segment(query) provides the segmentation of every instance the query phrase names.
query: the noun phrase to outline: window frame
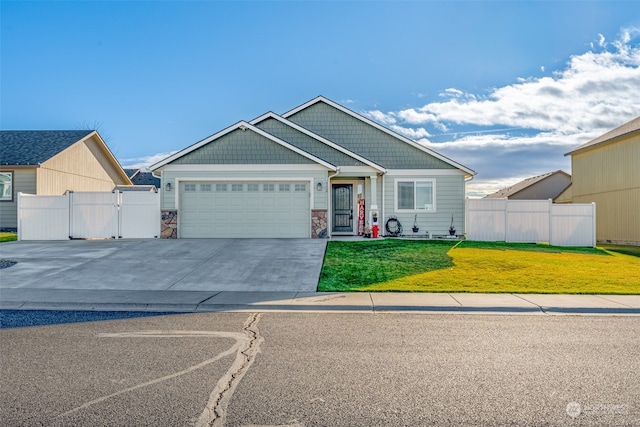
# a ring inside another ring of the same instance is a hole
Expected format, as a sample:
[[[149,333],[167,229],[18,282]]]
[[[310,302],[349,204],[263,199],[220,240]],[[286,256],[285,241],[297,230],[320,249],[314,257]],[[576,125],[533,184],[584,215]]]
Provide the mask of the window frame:
[[[0,202],[13,202],[14,200],[14,195],[15,175],[14,171],[0,171],[0,174],[7,176],[9,176],[9,194],[8,198],[4,197],[1,193],[0,195]]]
[[[396,178],[394,181],[394,206],[395,212],[402,213],[429,213],[437,211],[436,202],[436,179],[432,178]],[[431,183],[431,208],[425,209],[416,208],[417,190],[417,183],[423,183],[425,182]],[[413,209],[403,209],[399,208],[400,195],[399,186],[400,183],[413,183]]]

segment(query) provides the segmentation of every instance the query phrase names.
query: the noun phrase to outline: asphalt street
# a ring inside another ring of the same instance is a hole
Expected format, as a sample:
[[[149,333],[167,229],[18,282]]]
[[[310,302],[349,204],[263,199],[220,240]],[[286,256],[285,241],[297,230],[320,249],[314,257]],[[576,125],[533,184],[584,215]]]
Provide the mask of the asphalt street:
[[[640,352],[640,318],[608,316],[530,316],[375,313],[288,313],[199,313],[7,329],[0,330],[1,377],[0,418],[4,425],[69,425],[156,426],[203,425],[250,426],[571,425],[640,425]]]

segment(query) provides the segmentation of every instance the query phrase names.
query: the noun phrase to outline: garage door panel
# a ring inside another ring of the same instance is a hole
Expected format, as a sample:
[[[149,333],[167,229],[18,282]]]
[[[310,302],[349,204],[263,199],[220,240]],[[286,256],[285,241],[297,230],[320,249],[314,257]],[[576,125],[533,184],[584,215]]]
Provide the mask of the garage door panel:
[[[274,183],[244,182],[233,183],[215,182],[181,182],[180,192],[179,236],[185,238],[232,238],[237,237],[308,238],[310,234],[310,199],[308,182],[280,182]]]

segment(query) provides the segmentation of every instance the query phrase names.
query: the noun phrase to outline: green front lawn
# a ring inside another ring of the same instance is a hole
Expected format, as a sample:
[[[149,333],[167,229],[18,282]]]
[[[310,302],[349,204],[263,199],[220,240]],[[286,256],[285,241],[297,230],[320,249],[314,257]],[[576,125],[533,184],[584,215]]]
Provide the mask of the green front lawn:
[[[16,241],[17,239],[17,234],[13,233],[0,233],[0,243],[5,242],[12,241]]]
[[[518,293],[589,293],[640,294],[640,280],[637,273],[640,263],[637,258],[626,254],[610,252],[597,248],[554,247],[547,245],[480,242],[463,241],[458,244],[448,241],[422,241],[395,239],[365,240],[361,242],[329,241],[318,287],[318,291],[388,291],[411,292],[477,292]]]

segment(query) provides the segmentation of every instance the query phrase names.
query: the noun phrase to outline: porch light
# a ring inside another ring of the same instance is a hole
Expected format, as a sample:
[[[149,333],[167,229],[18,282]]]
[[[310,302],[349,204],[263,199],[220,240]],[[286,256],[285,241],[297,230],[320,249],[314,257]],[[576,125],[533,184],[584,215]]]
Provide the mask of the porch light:
[[[165,186],[165,190],[167,191],[171,191],[172,187],[172,186],[171,182],[167,182]]]
[[[316,188],[318,192],[322,191],[323,186],[321,181],[318,181],[316,185]]]

